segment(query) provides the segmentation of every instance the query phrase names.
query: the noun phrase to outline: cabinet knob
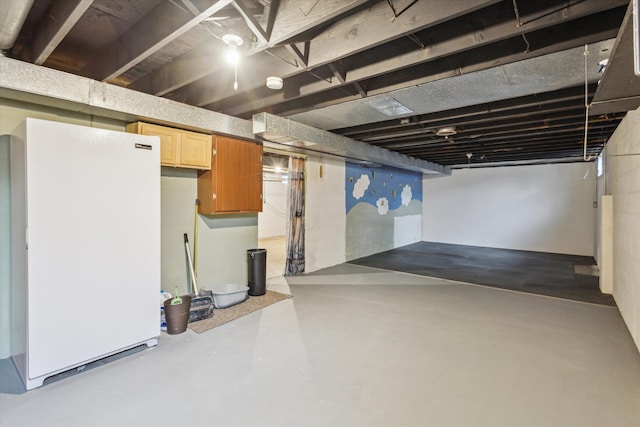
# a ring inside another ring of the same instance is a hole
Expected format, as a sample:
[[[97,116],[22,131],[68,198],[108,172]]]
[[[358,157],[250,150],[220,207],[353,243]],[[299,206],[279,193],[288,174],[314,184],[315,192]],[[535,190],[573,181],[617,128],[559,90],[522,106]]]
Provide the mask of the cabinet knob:
[[[212,195],[212,199],[215,200],[217,197],[216,193],[213,193]]]
[[[215,156],[217,153],[217,151],[214,147],[212,150],[212,156]]]

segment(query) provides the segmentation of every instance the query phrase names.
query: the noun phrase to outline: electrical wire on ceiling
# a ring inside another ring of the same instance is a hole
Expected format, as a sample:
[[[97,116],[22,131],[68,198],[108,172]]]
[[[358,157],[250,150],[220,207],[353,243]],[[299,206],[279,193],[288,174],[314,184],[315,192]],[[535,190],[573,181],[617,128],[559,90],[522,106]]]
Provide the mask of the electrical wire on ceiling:
[[[415,34],[408,34],[407,37],[408,38],[416,44],[420,49],[420,50],[424,50],[427,48]]]
[[[513,0],[513,5],[514,11],[517,21],[517,27],[523,26],[522,25],[516,0]]]
[[[588,62],[587,60],[589,53],[587,44],[585,44],[584,53],[584,81],[585,91],[584,95],[585,107],[585,115],[584,134],[584,138],[583,161],[590,161],[595,157],[589,156],[587,157],[588,128],[589,124],[589,113],[588,90]]]
[[[513,0],[513,7],[515,15],[517,22],[516,26],[519,27],[523,26],[518,8],[516,0]],[[521,36],[526,44],[526,46],[525,53],[529,53],[531,49],[531,47],[524,31],[521,35]]]

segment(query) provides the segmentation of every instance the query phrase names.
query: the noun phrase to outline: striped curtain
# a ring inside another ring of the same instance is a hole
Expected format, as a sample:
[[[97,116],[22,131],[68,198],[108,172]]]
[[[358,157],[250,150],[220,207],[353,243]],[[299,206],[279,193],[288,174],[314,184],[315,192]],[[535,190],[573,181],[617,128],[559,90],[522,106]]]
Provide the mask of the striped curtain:
[[[284,276],[301,274],[305,269],[304,227],[304,211],[305,207],[304,198],[304,171],[305,161],[301,158],[289,157],[289,164],[288,198],[289,214],[287,236],[287,257]]]

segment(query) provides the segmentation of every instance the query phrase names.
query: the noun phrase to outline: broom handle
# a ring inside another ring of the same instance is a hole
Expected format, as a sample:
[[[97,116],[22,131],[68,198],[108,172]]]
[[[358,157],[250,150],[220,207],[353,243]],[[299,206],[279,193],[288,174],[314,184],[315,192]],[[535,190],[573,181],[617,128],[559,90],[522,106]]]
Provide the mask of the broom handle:
[[[198,215],[199,201],[196,197],[195,201],[194,218],[194,240],[193,259],[193,263],[194,275],[197,276],[198,268],[198,256],[197,258],[198,250]]]
[[[188,259],[189,269],[193,285],[195,296],[199,296],[199,291],[198,289],[195,275],[192,262],[191,254],[189,246],[188,237],[186,233],[184,235],[184,241]]]

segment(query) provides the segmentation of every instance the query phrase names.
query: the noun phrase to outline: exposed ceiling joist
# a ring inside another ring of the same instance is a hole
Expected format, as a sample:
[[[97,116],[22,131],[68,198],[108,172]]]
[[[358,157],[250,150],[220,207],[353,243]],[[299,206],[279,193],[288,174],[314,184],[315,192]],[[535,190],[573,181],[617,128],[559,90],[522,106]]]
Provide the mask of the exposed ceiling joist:
[[[94,0],[61,0],[52,3],[47,11],[44,19],[34,33],[31,48],[31,58],[32,62],[38,65],[43,64],[50,55],[91,5]]]
[[[194,83],[207,76],[210,75],[212,67],[210,62],[202,59],[209,58],[222,58],[227,50],[226,46],[219,44],[205,42],[181,56],[179,60],[172,61],[137,80],[128,86],[131,89],[147,93],[158,96],[162,96],[170,92],[178,89],[190,83]]]
[[[241,0],[236,0],[231,3],[234,8],[238,11],[245,21],[247,25],[258,41],[264,44],[268,44],[272,28],[263,29],[261,25],[255,17],[251,13],[242,3]]]
[[[423,84],[450,76],[477,71],[495,66],[538,56],[590,43],[615,36],[618,28],[614,25],[622,11],[614,8],[609,19],[589,17],[573,33],[567,30],[563,43],[548,42],[549,46],[536,46],[535,50],[524,51],[524,46],[520,47],[521,27],[517,27],[515,19],[505,23],[498,24],[500,31],[475,31],[471,36],[461,35],[434,45],[425,50],[417,50],[347,71],[341,70],[344,77],[343,85],[367,82],[368,94],[384,93],[400,87]],[[258,110],[281,104],[283,108],[277,108],[270,111],[280,114],[294,114],[314,107],[316,103],[313,99],[305,98],[296,103],[291,94],[297,92],[299,98],[308,97],[336,87],[333,81],[315,80],[287,93],[275,93],[245,102],[238,96],[225,101],[225,105],[234,105],[224,111],[233,115],[249,115]],[[528,29],[532,31],[541,31],[556,22],[569,22],[576,18],[582,17],[586,9],[578,8],[574,13],[556,12],[530,23]],[[211,99],[197,99],[196,105],[203,105]],[[600,10],[602,5],[586,2]],[[295,81],[287,80],[288,86],[295,85]],[[493,54],[497,59],[483,59]],[[510,50],[515,52],[510,56],[504,56]],[[353,96],[347,92],[344,97]],[[310,49],[313,53],[313,42]],[[546,42],[541,38],[540,43]]]
[[[452,2],[444,0],[439,0],[435,5],[428,2],[417,3],[409,11],[396,21],[391,22],[393,14],[386,4],[379,4],[369,10],[358,13],[330,27],[312,41],[306,50],[305,60],[306,69],[297,69],[297,73],[287,75],[277,74],[277,69],[269,74],[288,78],[304,72],[308,68],[317,67],[325,63],[329,64],[339,58],[354,54],[366,49],[370,49],[392,39],[401,37],[406,34],[418,31],[443,21],[445,16],[455,16],[473,11],[481,7],[495,3],[498,0],[468,0]],[[223,100],[222,96],[204,97],[201,91],[197,91],[198,97],[187,102],[202,106],[216,103]],[[323,86],[322,81],[316,81],[312,86],[299,90],[300,94],[319,92],[328,88],[335,86],[332,81]],[[263,107],[268,106],[279,101],[282,97],[272,96],[269,101],[263,100],[256,101]],[[362,14],[374,13],[373,17],[368,16],[366,25],[354,25],[353,20],[362,19]],[[360,31],[362,35],[357,34],[353,39],[348,36],[358,27],[363,27]],[[347,35],[341,44],[336,38],[338,33]],[[376,69],[370,77],[384,73],[385,69]],[[358,79],[350,78],[349,84],[366,78],[362,75]],[[246,112],[256,110],[248,105]],[[233,111],[240,113],[240,108]],[[357,87],[362,90],[362,84]]]
[[[298,69],[296,65],[283,60],[278,56],[262,53],[242,59],[238,71],[238,77],[240,88],[246,92],[264,88],[266,78],[270,76],[279,76],[293,72]],[[207,105],[203,103],[216,96],[230,97],[238,93],[231,88],[233,80],[230,74],[231,69],[228,65],[224,68],[219,69],[217,75],[210,75],[193,84],[182,88],[166,95],[171,99],[198,106]]]
[[[281,0],[275,18],[270,40],[271,45],[288,44],[297,42],[302,40],[298,37],[308,32],[313,31],[320,26],[324,26],[328,22],[346,15],[359,8],[377,2],[370,0]]]
[[[464,119],[474,122],[480,117],[487,118],[491,120],[501,117],[512,117],[512,111],[527,115],[534,111],[539,111],[549,104],[557,104],[566,101],[574,101],[569,104],[574,106],[577,99],[579,103],[584,98],[584,86],[576,86],[558,90],[539,93],[464,107],[453,110],[445,110],[434,113],[413,116],[405,125],[400,120],[395,119],[339,129],[333,131],[359,140],[365,135],[375,135],[382,132],[394,133],[397,128],[405,128],[409,125],[418,125],[434,127],[445,126],[462,122]],[[597,84],[590,84],[588,88],[588,93],[593,94]],[[556,106],[550,108],[556,110]]]
[[[630,90],[634,83],[615,76],[629,54],[628,49],[619,49],[626,33],[620,31],[629,0],[541,0],[533,2],[506,0],[141,0],[40,0],[21,2],[7,0],[10,5],[29,4],[19,10],[29,11],[15,42],[6,56],[60,70],[110,81],[98,87],[110,91],[122,85],[140,92],[142,97],[160,96],[209,111],[246,118],[265,113],[285,115],[295,121],[359,139],[357,159],[367,157],[364,148],[386,148],[398,154],[413,154],[416,159],[450,165],[461,165],[555,161],[582,161],[585,103],[594,95],[597,80],[604,81],[598,90],[612,94],[609,83],[619,79],[616,96],[626,102],[635,96]],[[587,138],[587,153],[597,154],[625,113],[591,115]],[[229,33],[243,38],[237,72],[238,89],[234,90],[234,68],[223,59],[230,48],[221,40]],[[3,27],[12,23],[4,7],[0,11],[0,41],[18,30]],[[272,76],[284,79],[284,88],[276,90],[265,87],[266,78]],[[604,77],[597,72],[599,61],[610,59]],[[599,102],[592,102],[591,114],[598,111]],[[90,93],[98,104],[105,97]],[[400,106],[389,111],[385,103]],[[584,93],[585,76],[589,85]]]
[[[290,44],[286,44],[285,47],[300,64],[306,69],[308,65],[309,53],[310,44],[307,40],[306,42],[302,43],[302,49],[298,47],[298,45],[292,43]]]
[[[340,64],[338,63],[329,63],[328,66],[335,78],[337,78],[340,83],[342,84],[346,83],[346,73],[341,68]]]
[[[500,0],[434,0],[418,2],[398,18],[394,17],[393,13],[385,2],[379,3],[367,10],[346,18],[337,25],[332,26],[312,41],[309,64],[310,68],[326,64],[385,43],[389,41],[405,35],[414,33],[424,29],[491,5],[496,3]]]
[[[198,15],[194,16],[176,7],[171,2],[162,2],[147,15],[113,43],[97,52],[92,62],[82,71],[82,75],[99,80],[108,81],[114,79],[129,69],[185,33],[206,18],[212,15],[233,1],[231,0],[221,0],[213,1],[200,0],[192,2],[202,11]]]
[[[458,35],[433,43],[429,43],[424,50],[417,49],[404,54],[391,57],[386,60],[352,70],[349,74],[349,79],[356,81],[399,70],[403,68],[459,53],[532,32],[540,30],[589,15],[599,11],[609,10],[626,4],[626,0],[612,0],[606,3],[606,8],[601,0],[587,0],[565,9],[559,10],[555,6],[544,10],[540,19],[530,20],[525,24],[518,26],[515,17],[511,20],[495,22],[486,27],[466,32],[459,29]]]
[[[196,84],[174,95],[173,99],[177,99],[196,105],[211,104],[216,98],[210,94],[218,91],[209,90],[212,83],[216,81],[216,73],[226,65],[217,60],[206,64],[206,71],[200,66],[193,74],[189,71],[194,59],[198,57],[199,52],[190,53],[186,56],[182,56],[154,71],[152,77],[131,83],[130,88],[154,94],[163,95],[181,88],[203,78],[207,79],[200,84]],[[289,0],[280,2],[275,11],[274,21],[270,39],[271,45],[283,43],[292,44],[299,35],[323,25],[326,20],[342,15],[370,2],[372,0],[324,0],[320,2],[316,0],[310,1]],[[263,74],[284,77],[292,72],[292,67],[283,65],[279,68]],[[251,48],[246,53],[246,58],[268,49],[270,45],[262,44]],[[202,56],[202,58],[218,58],[221,56]],[[190,100],[196,96],[202,96],[203,99]],[[304,57],[308,57],[308,49],[305,49]],[[206,51],[208,47],[202,46],[201,50]],[[189,95],[189,93],[198,94],[204,95]],[[312,10],[305,14],[304,10]]]

